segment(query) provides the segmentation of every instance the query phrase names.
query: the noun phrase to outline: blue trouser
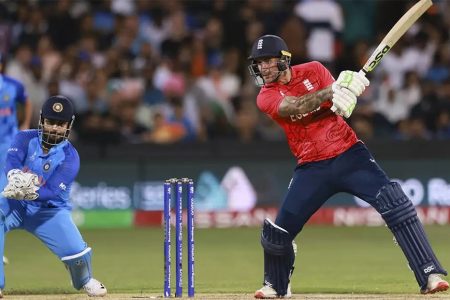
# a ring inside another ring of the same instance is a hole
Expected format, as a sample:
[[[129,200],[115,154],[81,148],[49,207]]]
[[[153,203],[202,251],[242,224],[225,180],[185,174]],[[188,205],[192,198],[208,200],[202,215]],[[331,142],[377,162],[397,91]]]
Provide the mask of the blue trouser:
[[[316,211],[333,195],[339,192],[347,192],[357,196],[370,203],[374,202],[379,189],[389,182],[389,178],[375,161],[365,145],[361,143],[357,143],[340,155],[334,158],[321,161],[303,164],[296,167],[291,183],[280,209],[277,217],[275,223],[289,232],[293,239],[300,232],[305,224]]]
[[[297,166],[291,183],[275,222],[280,227],[289,232],[291,239],[295,238],[309,219],[324,203],[330,197],[338,192],[346,192],[358,196],[374,207],[380,214],[393,234],[406,257],[409,265],[413,271],[417,281],[422,290],[426,289],[428,277],[431,273],[447,274],[434,253],[412,203],[403,191],[398,183],[391,182],[384,172],[375,161],[363,143],[357,143],[348,150],[335,158],[301,165]]]
[[[85,250],[87,246],[78,229],[72,220],[70,210],[65,208],[45,207],[41,207],[39,202],[9,200],[1,198],[0,203],[0,223],[4,230],[0,230],[0,257],[3,256],[5,233],[11,230],[18,229],[22,229],[28,231],[42,241],[54,254],[60,258],[77,254]],[[3,289],[5,285],[4,271],[3,264],[0,264],[0,289]]]

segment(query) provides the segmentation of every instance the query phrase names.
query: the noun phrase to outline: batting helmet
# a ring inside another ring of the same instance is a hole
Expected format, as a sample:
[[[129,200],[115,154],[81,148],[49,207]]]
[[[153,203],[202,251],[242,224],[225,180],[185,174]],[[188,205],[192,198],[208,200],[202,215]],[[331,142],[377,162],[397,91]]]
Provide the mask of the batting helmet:
[[[74,118],[74,108],[72,102],[67,97],[60,95],[52,96],[46,100],[42,107],[41,113],[41,117],[44,118],[54,120],[64,121],[71,122]]]
[[[70,99],[61,95],[52,96],[46,100],[41,109],[40,118],[38,127],[41,144],[44,148],[49,149],[53,146],[58,144],[65,140],[67,140],[70,134],[75,117],[74,108]],[[50,129],[44,125],[46,119],[52,121],[52,124],[58,124],[57,121],[64,122],[69,122],[63,133],[59,130]]]
[[[247,59],[253,60],[262,58],[275,57],[282,57],[283,55],[287,55],[286,52],[290,54],[287,46],[284,40],[278,36],[274,35],[264,35],[255,41],[252,47],[251,54]]]
[[[249,67],[250,74],[254,77],[256,84],[260,86],[265,84],[264,80],[262,77],[259,69],[257,63],[258,60],[266,58],[271,58],[275,57],[280,58],[277,64],[278,69],[280,74],[289,68],[291,59],[291,54],[285,42],[281,37],[274,35],[264,35],[256,40],[253,45],[250,56],[247,58],[252,61]]]

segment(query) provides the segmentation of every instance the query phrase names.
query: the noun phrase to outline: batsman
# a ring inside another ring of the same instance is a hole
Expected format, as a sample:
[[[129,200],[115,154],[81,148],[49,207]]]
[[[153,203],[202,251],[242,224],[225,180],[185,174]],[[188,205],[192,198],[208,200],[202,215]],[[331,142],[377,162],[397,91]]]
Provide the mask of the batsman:
[[[82,289],[90,296],[105,296],[107,291],[103,284],[92,277],[91,248],[87,246],[71,217],[71,205],[69,201],[69,196],[72,184],[78,172],[80,164],[78,153],[68,140],[75,117],[73,105],[69,99],[63,96],[52,96],[46,100],[42,107],[38,129],[19,131],[7,152],[6,166],[0,175],[0,188],[2,192],[0,198],[0,255],[3,255],[5,234],[11,230],[18,229],[26,230],[44,243],[65,265],[70,274],[73,287],[78,290]],[[5,286],[4,266],[0,263],[0,298],[4,297],[2,291]]]
[[[264,276],[263,287],[255,292],[255,298],[291,298],[290,279],[293,273],[297,247],[293,241],[309,219],[330,197],[339,192],[347,192],[364,200],[379,212],[402,250],[423,294],[433,293],[447,290],[450,284],[440,276],[448,274],[434,253],[412,203],[398,183],[391,181],[375,160],[367,148],[343,118],[350,118],[359,97],[370,83],[362,72],[342,71],[336,81],[324,66],[317,61],[291,66],[291,55],[284,40],[274,35],[264,35],[255,41],[251,49],[249,71],[261,89],[257,97],[257,107],[284,129],[292,154],[297,158],[297,164],[275,221],[265,219],[260,240],[264,251]]]

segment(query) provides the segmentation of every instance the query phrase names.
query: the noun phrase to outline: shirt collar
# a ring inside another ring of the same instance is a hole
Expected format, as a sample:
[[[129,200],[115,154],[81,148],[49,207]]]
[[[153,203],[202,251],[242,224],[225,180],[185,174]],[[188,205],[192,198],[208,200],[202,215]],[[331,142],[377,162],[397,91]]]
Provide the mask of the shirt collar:
[[[39,156],[43,157],[46,157],[55,155],[61,149],[65,147],[68,143],[68,141],[66,140],[57,145],[53,146],[49,151],[48,153],[44,153],[43,149],[41,147],[42,154]]]

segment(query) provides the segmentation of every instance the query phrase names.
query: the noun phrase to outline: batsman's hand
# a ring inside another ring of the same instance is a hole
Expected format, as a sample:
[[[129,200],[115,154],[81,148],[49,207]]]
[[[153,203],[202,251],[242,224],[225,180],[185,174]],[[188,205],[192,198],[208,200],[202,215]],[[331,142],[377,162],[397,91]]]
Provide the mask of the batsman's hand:
[[[18,169],[13,169],[8,172],[7,179],[8,177],[8,183],[2,192],[2,194],[5,198],[19,200],[35,200],[40,196],[37,192],[40,187],[39,183],[39,179],[37,175],[33,173],[24,172]]]
[[[367,86],[369,86],[370,82],[366,77],[364,72],[363,71],[357,72],[346,70],[347,71],[342,71],[339,75],[339,76],[335,82],[335,84],[343,88],[345,88],[351,91],[357,97],[359,97],[364,91]]]
[[[355,94],[347,88],[343,88],[338,85],[334,83],[332,86],[333,92],[333,97],[332,99],[333,105],[330,109],[337,114],[342,116],[346,118],[350,117],[355,107],[357,102],[357,98]]]

